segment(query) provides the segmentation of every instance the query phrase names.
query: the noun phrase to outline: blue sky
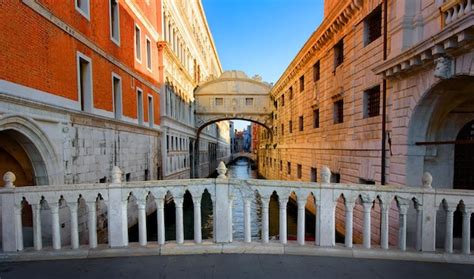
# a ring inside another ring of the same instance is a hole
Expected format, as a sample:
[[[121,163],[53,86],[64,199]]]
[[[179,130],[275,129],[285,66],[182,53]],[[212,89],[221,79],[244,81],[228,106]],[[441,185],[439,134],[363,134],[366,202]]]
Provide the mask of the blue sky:
[[[271,82],[276,82],[308,38],[320,23],[323,17],[323,0],[202,0],[208,23],[212,32],[221,63],[224,70],[242,70],[250,76],[257,74],[261,75],[264,81]],[[237,129],[241,129],[245,124],[235,121]]]

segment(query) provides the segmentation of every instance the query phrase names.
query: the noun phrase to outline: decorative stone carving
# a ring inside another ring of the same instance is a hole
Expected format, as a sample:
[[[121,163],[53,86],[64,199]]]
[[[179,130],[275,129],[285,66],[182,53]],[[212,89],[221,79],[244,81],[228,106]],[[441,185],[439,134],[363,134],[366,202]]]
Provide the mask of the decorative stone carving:
[[[218,177],[216,178],[223,178],[223,179],[227,178],[226,175],[227,169],[224,162],[222,161],[221,161],[216,169],[218,174]]]
[[[423,188],[432,188],[432,179],[433,181],[432,175],[428,172],[424,172],[423,176],[422,177],[422,182]]]
[[[15,187],[14,184],[16,177],[14,173],[9,171],[5,173],[3,177],[4,185],[5,188],[11,188]]]
[[[445,56],[441,56],[435,60],[436,66],[434,72],[434,76],[441,79],[447,79],[451,77],[452,75],[452,59],[449,59],[451,58]]]
[[[111,174],[112,172],[112,183],[121,183],[122,181],[122,172],[118,166],[114,166],[112,169]]]
[[[322,166],[321,171],[321,179],[322,183],[330,183],[331,172],[329,167],[327,166]]]

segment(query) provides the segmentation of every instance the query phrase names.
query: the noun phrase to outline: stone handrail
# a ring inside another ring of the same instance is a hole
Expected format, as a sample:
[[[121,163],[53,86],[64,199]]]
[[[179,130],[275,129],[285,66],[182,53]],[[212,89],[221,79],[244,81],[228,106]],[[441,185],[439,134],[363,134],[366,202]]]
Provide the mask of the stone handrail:
[[[456,21],[473,10],[473,4],[472,0],[450,0],[444,2],[440,9],[442,21],[442,28]]]
[[[437,210],[443,208],[446,213],[444,253],[453,253],[453,213],[459,208],[463,215],[462,254],[470,254],[470,220],[474,207],[474,192],[465,190],[435,189],[431,188],[431,175],[425,173],[422,178],[423,187],[402,187],[333,183],[329,183],[330,171],[326,166],[321,169],[322,183],[283,181],[226,179],[226,166],[222,163],[218,167],[219,179],[205,179],[125,182],[121,181],[122,173],[117,167],[113,168],[111,183],[51,186],[14,187],[15,176],[10,172],[4,175],[5,187],[0,190],[2,205],[2,239],[4,252],[24,251],[22,229],[22,207],[27,201],[33,208],[33,241],[35,250],[42,250],[42,211],[46,205],[50,208],[52,244],[53,251],[62,249],[61,244],[59,209],[59,201],[64,200],[68,205],[71,228],[69,249],[79,249],[78,210],[78,199],[84,199],[87,206],[87,214],[90,248],[97,248],[96,203],[100,198],[106,204],[108,215],[108,247],[128,247],[127,203],[131,194],[136,198],[138,210],[139,245],[147,246],[146,202],[151,195],[156,203],[158,242],[159,246],[165,244],[164,210],[165,196],[172,195],[175,204],[176,228],[176,242],[181,245],[184,241],[183,222],[183,203],[185,192],[189,191],[192,197],[194,209],[194,242],[198,245],[202,243],[201,226],[201,198],[205,190],[210,194],[213,204],[214,243],[233,243],[232,235],[233,229],[232,211],[235,199],[241,199],[244,209],[244,242],[252,242],[250,217],[251,213],[251,201],[258,195],[261,200],[262,223],[261,234],[262,246],[269,242],[269,205],[271,194],[277,194],[279,203],[279,240],[282,245],[287,244],[287,204],[290,196],[297,202],[297,243],[305,246],[305,207],[310,199],[316,209],[316,231],[315,246],[335,247],[336,205],[342,198],[345,210],[345,247],[353,248],[353,214],[356,204],[363,206],[363,248],[371,249],[371,212],[375,202],[379,203],[381,211],[380,218],[380,249],[389,249],[389,215],[392,202],[396,202],[399,217],[398,232],[398,249],[404,252],[407,248],[407,218],[416,218],[416,250],[423,252],[436,252],[436,242]],[[407,214],[409,208],[415,208],[416,215]]]

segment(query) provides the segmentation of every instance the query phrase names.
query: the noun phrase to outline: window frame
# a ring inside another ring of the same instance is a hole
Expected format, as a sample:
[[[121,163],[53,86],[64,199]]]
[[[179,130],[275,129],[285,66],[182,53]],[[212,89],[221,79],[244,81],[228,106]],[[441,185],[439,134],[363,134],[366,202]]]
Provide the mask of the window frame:
[[[85,3],[86,7],[80,7],[78,4],[78,0],[75,0],[75,7],[76,11],[77,11],[84,17],[89,21],[90,21],[90,0],[80,0],[79,2],[83,1]]]
[[[339,100],[334,101],[333,106],[333,124],[337,124],[344,123],[344,103],[343,99],[339,99]],[[339,112],[339,104],[341,104],[342,102],[342,107],[340,113]],[[341,116],[343,117],[340,117]]]
[[[112,90],[113,108],[114,118],[117,120],[122,120],[123,114],[123,91],[122,78],[117,74],[113,72],[112,73]],[[115,90],[115,80],[118,80],[119,90],[118,94]],[[118,96],[118,100],[117,101],[117,96]]]
[[[334,71],[341,65],[343,64],[344,60],[344,38],[342,38],[334,45],[333,49],[334,59]]]
[[[144,115],[143,98],[144,94],[142,89],[138,87],[136,87],[136,99],[137,113],[137,117],[138,125],[144,125]]]
[[[109,23],[110,27],[109,31],[110,33],[110,37],[111,41],[115,43],[118,46],[120,46],[120,11],[119,2],[118,0],[109,0]],[[116,39],[113,35],[114,31],[114,23],[112,20],[112,12],[113,14],[112,7],[112,1],[114,1],[116,4],[117,13],[116,18],[116,27],[117,35],[116,33],[117,38]]]
[[[147,114],[148,112],[148,125],[150,128],[154,128],[154,107],[154,98],[152,94],[147,94],[147,99],[148,109]]]
[[[94,109],[93,80],[93,70],[92,59],[81,52],[77,51],[76,56],[77,85],[78,95],[79,110],[85,112],[92,113]],[[87,61],[88,67],[88,74],[89,92],[85,92],[84,95],[88,94],[88,98],[83,97],[81,79],[82,81],[81,72],[81,60]]]
[[[363,35],[364,47],[368,46],[369,45],[373,42],[378,39],[382,36],[382,29],[383,25],[382,20],[382,5],[379,5],[370,12],[363,20]],[[370,27],[373,19],[377,20],[378,25],[377,34],[376,36],[370,34]]]
[[[142,57],[141,38],[141,29],[138,24],[135,23],[134,37],[134,41],[135,59],[141,64],[142,62]],[[138,31],[138,41],[137,38],[137,29]],[[138,43],[138,47],[137,45]]]
[[[320,80],[320,60],[318,60],[313,66],[313,82],[316,82]]]
[[[151,73],[152,71],[153,63],[152,44],[150,39],[146,34],[145,36],[145,44],[146,62],[146,67]]]

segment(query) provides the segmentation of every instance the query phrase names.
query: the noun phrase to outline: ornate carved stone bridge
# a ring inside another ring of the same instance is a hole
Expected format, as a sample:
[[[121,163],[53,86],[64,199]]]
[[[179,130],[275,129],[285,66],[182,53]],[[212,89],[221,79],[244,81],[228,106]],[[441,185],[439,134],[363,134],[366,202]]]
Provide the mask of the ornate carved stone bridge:
[[[17,259],[45,249],[54,255],[79,252],[97,247],[96,213],[94,204],[100,200],[107,205],[108,245],[102,247],[106,251],[113,248],[129,249],[127,206],[131,195],[137,199],[138,207],[139,245],[173,254],[185,249],[196,252],[221,253],[225,251],[239,253],[252,251],[256,253],[287,253],[290,249],[294,253],[327,255],[342,254],[350,256],[355,253],[370,258],[390,257],[409,258],[434,261],[474,263],[474,257],[470,256],[470,221],[474,206],[474,193],[470,191],[431,188],[430,174],[423,177],[423,187],[399,187],[329,183],[330,170],[323,166],[321,183],[286,181],[246,180],[228,179],[225,175],[226,169],[222,162],[218,168],[219,178],[210,179],[122,182],[122,174],[118,167],[113,168],[111,183],[31,187],[14,187],[14,174],[8,172],[4,177],[6,187],[0,190],[2,206],[2,230],[3,252],[0,256],[5,259]],[[203,241],[201,222],[201,198],[206,189],[213,200],[213,239]],[[184,244],[183,211],[184,195],[187,191],[191,194],[194,207],[194,244]],[[165,241],[164,199],[168,195],[172,195],[175,205],[175,219],[176,241]],[[79,247],[78,220],[78,199],[85,199],[88,205],[88,247]],[[22,209],[27,203],[33,207],[33,232],[34,246],[25,250],[23,238]],[[233,241],[233,206],[236,199],[243,201],[244,223],[244,243]],[[279,202],[279,241],[269,239],[269,202],[272,194],[277,194]],[[297,242],[289,241],[287,235],[287,205],[290,195],[297,198]],[[353,246],[353,210],[356,203],[363,204],[363,247]],[[335,236],[336,204],[342,197],[345,208],[345,246],[336,245]],[[150,243],[147,238],[147,228],[146,207],[148,203],[157,203],[157,243]],[[316,208],[315,226],[316,236],[315,242],[305,241],[305,208],[309,204]],[[394,221],[389,215],[390,206],[395,202],[398,212],[398,246],[389,246],[389,224]],[[458,206],[462,213],[462,238],[460,248],[453,244],[453,213]],[[371,235],[374,203],[380,204],[380,243],[374,244]],[[260,240],[256,241],[251,238],[251,214],[262,213],[262,223]],[[413,247],[407,243],[407,221],[416,223],[415,240]],[[52,250],[43,246],[46,242],[43,233],[46,223],[51,225],[45,228],[51,232]],[[66,245],[60,229],[62,223],[70,224],[70,236]],[[251,201],[260,198],[261,207],[252,212]],[[444,231],[444,240],[439,244],[436,240],[436,234],[439,230]],[[440,223],[436,214],[446,216],[446,222]],[[416,208],[416,214],[407,214],[408,208]],[[68,206],[59,208],[59,200]]]

